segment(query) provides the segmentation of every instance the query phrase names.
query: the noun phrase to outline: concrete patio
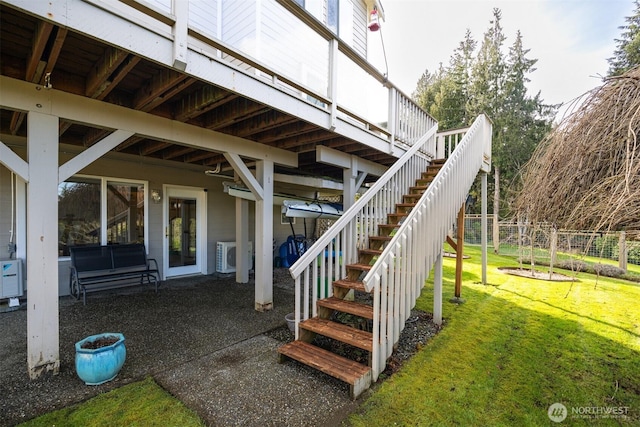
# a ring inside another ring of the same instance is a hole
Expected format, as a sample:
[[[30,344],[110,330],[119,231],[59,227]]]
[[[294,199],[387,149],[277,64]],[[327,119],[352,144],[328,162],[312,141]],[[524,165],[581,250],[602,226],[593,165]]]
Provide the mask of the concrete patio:
[[[205,276],[172,280],[164,283],[156,295],[151,288],[135,288],[91,294],[86,305],[67,296],[60,299],[60,373],[56,376],[47,375],[37,380],[30,380],[27,374],[26,357],[26,310],[23,305],[19,310],[0,312],[0,394],[2,401],[0,425],[14,425],[46,412],[68,406],[150,375],[162,386],[196,412],[210,425],[313,426],[339,425],[345,416],[357,408],[357,403],[349,399],[348,386],[332,378],[293,362],[278,365],[276,348],[291,337],[285,326],[284,315],[294,309],[293,283],[286,269],[274,269],[274,310],[262,313],[254,311],[254,285],[252,277],[248,284],[237,284],[231,275]],[[87,336],[101,332],[122,332],[126,338],[127,358],[124,366],[115,380],[99,386],[87,386],[77,377],[74,367],[74,343]]]

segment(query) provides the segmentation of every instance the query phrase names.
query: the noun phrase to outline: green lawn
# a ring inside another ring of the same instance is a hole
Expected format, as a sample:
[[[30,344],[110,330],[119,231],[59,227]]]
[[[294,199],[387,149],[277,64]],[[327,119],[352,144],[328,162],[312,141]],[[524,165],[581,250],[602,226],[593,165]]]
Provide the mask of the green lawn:
[[[48,426],[83,427],[116,427],[120,426],[159,427],[170,426],[193,427],[205,426],[195,413],[190,410],[155,383],[151,377],[142,381],[130,384],[93,398],[84,403],[49,413],[22,424],[23,427]]]
[[[497,266],[517,266],[515,260],[489,254],[488,285],[481,285],[480,250],[476,247],[467,247],[464,252],[472,257],[465,261],[462,294],[467,303],[458,306],[447,302],[452,296],[455,259],[445,259],[444,329],[404,366],[401,371],[380,385],[378,389],[348,421],[355,426],[472,425],[476,426],[553,425],[547,413],[549,405],[562,402],[569,414],[563,425],[639,425],[640,418],[640,284],[600,277],[596,283],[595,276],[578,273],[579,283],[549,282],[506,275],[497,271]],[[426,287],[417,303],[418,308],[432,311],[432,284]],[[623,414],[627,417],[606,418],[603,413]],[[600,411],[599,417],[586,418],[591,414]]]

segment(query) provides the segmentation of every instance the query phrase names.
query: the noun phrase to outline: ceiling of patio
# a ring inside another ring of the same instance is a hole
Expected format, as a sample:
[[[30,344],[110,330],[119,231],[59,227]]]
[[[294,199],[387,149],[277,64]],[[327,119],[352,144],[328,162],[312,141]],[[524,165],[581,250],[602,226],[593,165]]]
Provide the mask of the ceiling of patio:
[[[166,68],[134,55],[0,4],[0,71],[2,75],[38,84],[45,84],[46,76],[50,76],[50,82],[55,89],[96,99],[227,134],[298,153],[299,167],[297,171],[276,166],[276,172],[327,177],[342,181],[342,169],[316,162],[316,146],[322,145],[387,166],[395,161],[394,157],[275,109],[172,69]],[[135,135],[115,148],[117,152],[182,164],[186,163],[213,169],[221,163],[223,170],[230,168],[222,154],[144,138]],[[110,131],[62,121],[60,125],[60,143],[88,148],[107,135]],[[0,113],[0,133],[26,137],[26,114],[2,109]]]

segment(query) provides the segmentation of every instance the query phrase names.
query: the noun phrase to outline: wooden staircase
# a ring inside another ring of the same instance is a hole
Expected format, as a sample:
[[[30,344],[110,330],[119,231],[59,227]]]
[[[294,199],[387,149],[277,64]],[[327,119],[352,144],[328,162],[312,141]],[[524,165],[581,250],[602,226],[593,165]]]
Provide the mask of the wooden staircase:
[[[298,339],[282,346],[278,349],[280,363],[293,359],[337,378],[349,384],[351,398],[355,399],[365,390],[369,388],[372,382],[371,363],[371,353],[373,349],[373,335],[366,326],[373,320],[373,309],[370,298],[366,298],[365,286],[360,280],[370,269],[404,219],[411,211],[443,165],[446,160],[433,160],[428,168],[403,197],[402,203],[397,203],[395,212],[387,215],[387,223],[378,225],[378,236],[369,236],[369,248],[360,250],[358,263],[346,265],[347,277],[332,283],[333,296],[318,301],[318,316],[300,322]],[[365,365],[314,345],[317,335],[369,352],[369,364]],[[356,320],[348,324],[339,321],[342,312]]]

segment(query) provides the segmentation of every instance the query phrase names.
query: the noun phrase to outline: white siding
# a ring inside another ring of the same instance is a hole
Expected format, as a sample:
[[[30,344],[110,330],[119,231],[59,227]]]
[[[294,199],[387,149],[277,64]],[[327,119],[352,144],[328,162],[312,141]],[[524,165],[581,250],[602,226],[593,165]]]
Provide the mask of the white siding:
[[[223,4],[222,13],[222,26],[221,31],[222,37],[222,41],[236,48],[243,53],[249,56],[256,58],[258,47],[256,18],[257,2],[251,2],[243,0],[225,0]],[[245,66],[244,69],[249,69],[249,66]],[[233,62],[239,64],[239,60]]]
[[[189,25],[195,29],[212,38],[218,38],[218,25],[217,20],[218,16],[218,0],[191,0],[189,7]]]
[[[158,9],[167,13],[171,13],[172,11],[172,0],[145,0],[146,3],[148,3],[154,7]],[[189,1],[193,2],[193,0]]]
[[[262,35],[260,60],[279,72],[301,83],[326,96],[328,81],[327,75],[328,53],[328,46],[327,42],[282,8],[273,0],[266,0],[261,15]]]
[[[353,10],[353,29],[352,48],[361,55],[366,58],[367,56],[367,43],[368,19],[366,5],[363,1],[355,0]]]

